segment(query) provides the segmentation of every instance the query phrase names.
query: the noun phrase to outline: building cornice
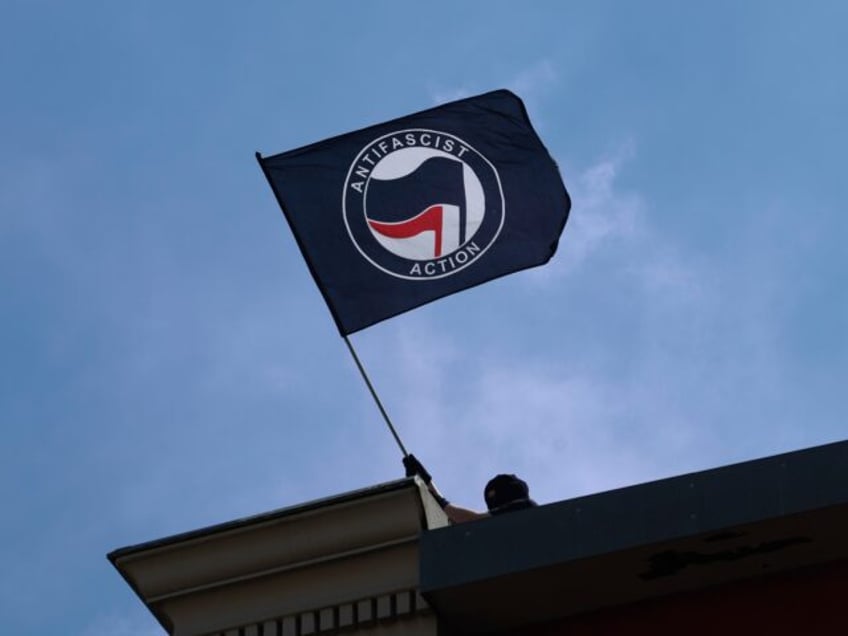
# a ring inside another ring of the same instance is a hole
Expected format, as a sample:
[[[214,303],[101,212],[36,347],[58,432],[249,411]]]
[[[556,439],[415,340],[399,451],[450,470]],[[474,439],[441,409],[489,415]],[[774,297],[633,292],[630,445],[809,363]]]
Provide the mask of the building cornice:
[[[287,618],[299,625],[309,621],[309,616],[323,616],[325,623],[339,617],[356,623],[361,615],[367,623],[370,604],[388,607],[397,615],[399,607],[409,613],[426,608],[422,599],[415,601],[418,578],[418,540],[422,530],[448,523],[418,479],[406,479],[116,550],[107,556],[169,633],[180,635],[218,633],[228,628]]]

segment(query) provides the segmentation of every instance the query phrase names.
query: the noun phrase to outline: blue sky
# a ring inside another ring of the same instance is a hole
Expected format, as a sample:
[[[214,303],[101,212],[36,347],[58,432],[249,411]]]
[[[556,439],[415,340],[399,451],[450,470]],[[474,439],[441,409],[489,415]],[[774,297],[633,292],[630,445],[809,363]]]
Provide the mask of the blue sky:
[[[0,322],[0,493],[3,503],[0,615],[8,633],[151,636],[162,631],[104,558],[115,548],[401,477],[400,456],[331,321],[252,154],[272,154],[451,100],[505,86],[519,93],[559,167],[575,203],[556,258],[547,266],[510,276],[397,317],[351,337],[407,446],[424,461],[449,499],[480,508],[482,484],[496,472],[517,472],[528,480],[538,501],[547,502],[846,438],[848,348],[846,148],[848,5],[841,2],[534,2],[430,2],[73,3],[6,1],[0,26]]]

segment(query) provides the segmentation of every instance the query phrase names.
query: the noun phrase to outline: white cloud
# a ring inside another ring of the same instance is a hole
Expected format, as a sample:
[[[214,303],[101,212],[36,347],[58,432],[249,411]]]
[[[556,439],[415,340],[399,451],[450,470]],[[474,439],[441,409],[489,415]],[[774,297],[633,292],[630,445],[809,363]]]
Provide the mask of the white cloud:
[[[547,90],[556,84],[558,78],[556,70],[551,60],[543,59],[531,66],[520,71],[511,81],[507,83],[508,88],[519,95],[528,100],[536,99],[541,93]]]
[[[613,242],[633,243],[645,239],[648,231],[644,217],[644,203],[641,196],[633,192],[620,192],[613,187],[622,167],[635,153],[632,143],[624,144],[614,155],[604,158],[580,172],[569,186],[572,202],[572,210],[561,243],[560,249],[552,267],[536,269],[537,276],[543,277],[561,273],[577,274],[585,261],[594,255],[609,248]]]
[[[533,484],[534,495],[542,501],[552,501],[624,485],[650,477],[666,475],[677,454],[695,452],[698,436],[662,387],[651,386],[649,378],[610,379],[599,372],[573,369],[560,362],[537,363],[526,359],[509,359],[497,353],[484,357],[452,347],[445,338],[418,328],[413,340],[405,329],[398,332],[400,342],[413,342],[419,356],[408,350],[393,361],[400,368],[399,383],[388,392],[403,395],[397,417],[409,434],[409,449],[431,464],[444,489],[472,505],[479,505],[479,489],[495,472],[517,472]]]
[[[557,83],[558,77],[554,64],[548,59],[543,59],[521,70],[516,75],[494,86],[490,85],[481,85],[472,83],[454,87],[439,87],[431,89],[431,98],[434,104],[440,104],[465,98],[479,93],[498,88],[506,87],[522,97],[526,104],[532,103],[541,96],[541,94]]]
[[[466,98],[475,94],[479,91],[466,86],[450,88],[438,88],[431,90],[431,99],[434,104],[438,105]]]

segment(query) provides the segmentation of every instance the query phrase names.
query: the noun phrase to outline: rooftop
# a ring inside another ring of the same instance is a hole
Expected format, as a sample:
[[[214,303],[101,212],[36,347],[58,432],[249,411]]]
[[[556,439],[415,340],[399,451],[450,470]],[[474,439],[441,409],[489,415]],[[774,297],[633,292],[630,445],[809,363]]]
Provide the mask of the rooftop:
[[[108,557],[170,634],[201,634],[268,621],[301,625],[306,615],[318,631],[343,627],[344,608],[366,600],[373,609],[386,597],[383,619],[400,621],[399,606],[423,621],[434,608],[440,621],[461,633],[508,630],[531,622],[551,621],[676,594],[848,560],[848,441],[844,441],[573,499],[451,527],[418,479],[406,479],[112,551]],[[230,608],[209,613],[209,602]],[[349,626],[362,617],[351,609]]]
[[[555,503],[478,522],[431,530],[421,537],[421,590],[443,619],[472,632],[559,618],[662,596],[848,558],[848,442],[840,442]]]

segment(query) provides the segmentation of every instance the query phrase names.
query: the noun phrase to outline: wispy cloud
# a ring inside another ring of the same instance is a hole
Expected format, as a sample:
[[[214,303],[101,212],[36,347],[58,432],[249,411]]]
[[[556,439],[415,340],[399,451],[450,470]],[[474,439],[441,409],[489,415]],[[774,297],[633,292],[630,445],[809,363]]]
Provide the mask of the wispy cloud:
[[[642,196],[635,192],[623,192],[616,188],[616,180],[623,166],[634,157],[635,151],[633,143],[627,142],[611,155],[603,158],[577,173],[576,178],[570,179],[568,186],[572,201],[572,211],[565,230],[559,253],[552,267],[534,270],[535,275],[541,278],[566,274],[576,275],[588,259],[607,250],[614,244],[630,245],[646,240],[647,227],[644,216],[645,206]]]
[[[496,88],[507,88],[518,94],[528,103],[533,103],[556,84],[558,80],[556,69],[552,61],[547,59],[543,59],[521,70],[513,76],[496,81],[496,85],[485,85],[472,82],[452,87],[437,87],[430,90],[432,103],[439,104],[464,98],[478,93]]]
[[[525,101],[533,103],[557,84],[559,78],[552,60],[544,59],[522,70],[506,84],[508,88],[523,97]]]
[[[397,417],[403,422],[413,451],[436,465],[441,483],[473,505],[479,503],[478,491],[494,472],[518,472],[534,483],[534,493],[540,500],[549,501],[619,486],[652,477],[667,475],[680,457],[693,453],[698,436],[667,393],[668,387],[651,385],[653,377],[608,378],[603,372],[570,368],[567,363],[552,361],[545,363],[506,357],[498,352],[482,357],[447,346],[444,338],[415,328],[414,342],[423,355],[416,357],[405,354],[394,360],[400,371],[396,384],[386,387],[388,393],[403,395]],[[409,341],[409,334],[400,332],[399,341]]]
[[[466,98],[476,94],[479,90],[466,85],[460,87],[444,88],[435,88],[430,91],[432,102],[437,105]]]

